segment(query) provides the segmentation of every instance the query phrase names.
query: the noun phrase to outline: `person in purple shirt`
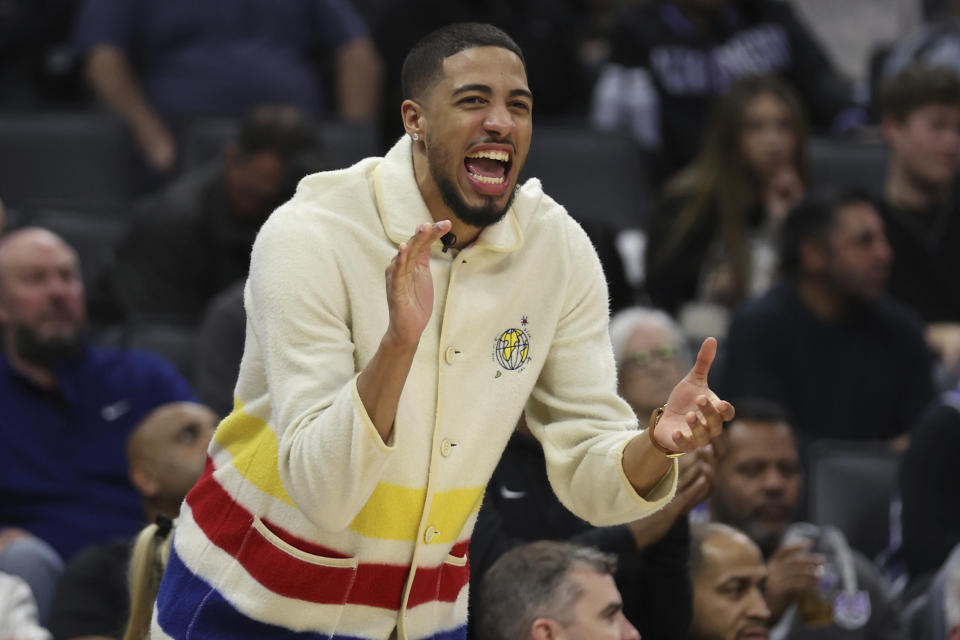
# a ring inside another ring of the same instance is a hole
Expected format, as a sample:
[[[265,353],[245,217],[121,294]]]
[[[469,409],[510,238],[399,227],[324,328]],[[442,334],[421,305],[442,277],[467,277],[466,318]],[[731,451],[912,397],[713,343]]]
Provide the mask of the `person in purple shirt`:
[[[290,104],[319,115],[324,101],[316,53],[330,54],[338,116],[348,120],[365,120],[376,112],[380,92],[381,64],[361,19],[346,0],[305,0],[301,1],[251,0],[210,1],[180,0],[85,0],[77,18],[73,46],[85,55],[85,76],[100,100],[125,118],[149,166],[163,173],[173,168],[177,153],[174,132],[185,117],[197,115],[238,115],[262,103]]]
[[[95,347],[86,340],[84,292],[77,255],[59,236],[41,228],[27,228],[7,234],[0,243],[0,431],[0,571],[20,576],[31,585],[43,618],[59,571],[76,551],[95,542],[136,533],[144,521],[139,495],[128,481],[125,447],[127,436],[148,413],[163,403],[195,399],[188,384],[171,365],[156,355]]]

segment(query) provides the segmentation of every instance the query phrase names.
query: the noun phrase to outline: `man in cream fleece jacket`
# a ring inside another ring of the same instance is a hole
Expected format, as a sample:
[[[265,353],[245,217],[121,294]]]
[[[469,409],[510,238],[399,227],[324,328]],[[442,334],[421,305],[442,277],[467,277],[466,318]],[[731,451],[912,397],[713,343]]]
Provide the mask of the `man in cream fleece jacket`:
[[[705,381],[717,344],[707,340],[692,371],[673,391],[653,433],[638,432],[629,406],[616,395],[615,365],[607,331],[607,290],[598,258],[583,230],[532,180],[517,188],[517,179],[530,146],[532,103],[521,52],[508,36],[487,24],[445,26],[416,45],[404,64],[402,117],[407,133],[384,158],[369,158],[343,171],[315,174],[302,181],[294,198],[271,216],[256,240],[245,295],[248,326],[234,409],[214,434],[207,469],[184,503],[151,630],[154,638],[461,638],[465,636],[469,539],[484,488],[522,411],[544,450],[553,489],[568,508],[598,526],[637,519],[668,502],[676,487],[676,464],[667,455],[691,451],[719,433],[734,409],[711,393]]]

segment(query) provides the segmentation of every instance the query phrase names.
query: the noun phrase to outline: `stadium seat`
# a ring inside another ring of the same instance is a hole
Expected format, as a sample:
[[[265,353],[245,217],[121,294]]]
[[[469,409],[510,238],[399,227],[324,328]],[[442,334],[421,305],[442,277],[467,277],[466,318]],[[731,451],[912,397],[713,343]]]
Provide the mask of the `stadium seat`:
[[[128,221],[116,215],[95,215],[87,210],[57,208],[31,211],[25,221],[26,225],[46,228],[56,233],[77,251],[81,262],[83,278],[87,291],[91,291],[101,271],[111,259],[115,248],[128,228]]]
[[[812,184],[815,188],[839,189],[856,187],[863,188],[875,196],[882,196],[883,186],[886,176],[888,152],[885,142],[878,140],[860,140],[816,138],[810,141],[808,149],[808,158],[811,172]]]
[[[340,168],[349,166],[361,159],[378,153],[377,132],[371,125],[329,121],[320,125],[323,150],[331,168]],[[199,118],[187,125],[183,132],[181,148],[181,171],[203,164],[219,156],[226,145],[234,139],[240,120],[233,118]]]
[[[192,382],[197,329],[195,325],[175,318],[156,318],[152,319],[139,319],[127,325],[111,327],[95,337],[95,341],[100,345],[118,348],[132,348],[157,353],[173,364],[182,375]]]
[[[809,516],[815,524],[836,526],[845,534],[851,546],[865,554],[869,558],[874,558],[887,548],[890,538],[890,519],[891,503],[896,493],[896,478],[899,459],[886,442],[818,440],[812,443],[808,450],[809,494]]]
[[[599,133],[583,127],[551,125],[537,125],[534,130],[530,153],[524,172],[525,176],[540,178],[546,193],[563,205],[575,219],[595,221],[617,229],[643,227],[653,196],[647,180],[648,171],[641,151],[628,136]]]
[[[130,158],[132,153],[124,124],[117,118],[102,111],[26,114],[0,113],[0,196],[8,207],[15,209],[25,208],[38,202],[68,204],[77,202],[92,203],[114,203],[127,201],[131,194]]]

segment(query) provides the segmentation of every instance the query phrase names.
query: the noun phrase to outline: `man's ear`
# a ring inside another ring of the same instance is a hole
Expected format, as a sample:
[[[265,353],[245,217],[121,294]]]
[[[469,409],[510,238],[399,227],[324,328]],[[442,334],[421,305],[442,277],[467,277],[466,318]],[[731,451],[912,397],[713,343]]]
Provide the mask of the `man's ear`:
[[[891,115],[884,115],[881,120],[881,132],[888,146],[895,150],[897,142],[900,133],[905,124],[905,122],[899,120]]]
[[[241,157],[241,152],[239,146],[234,142],[229,142],[224,148],[223,153],[224,163],[227,168],[237,166]]]
[[[129,476],[132,484],[144,497],[151,498],[157,495],[160,489],[159,484],[154,473],[145,462],[141,460],[133,463],[130,468]]]
[[[416,134],[422,141],[424,134],[424,124],[425,116],[423,106],[418,102],[409,98],[401,103],[401,115],[404,128],[407,134],[412,137]]]
[[[536,618],[532,624],[530,632],[528,635],[528,640],[561,640],[564,636],[561,626],[554,620],[549,618]]]
[[[825,242],[820,240],[809,240],[800,244],[799,251],[799,262],[801,271],[811,273],[822,273],[826,265],[827,259]]]

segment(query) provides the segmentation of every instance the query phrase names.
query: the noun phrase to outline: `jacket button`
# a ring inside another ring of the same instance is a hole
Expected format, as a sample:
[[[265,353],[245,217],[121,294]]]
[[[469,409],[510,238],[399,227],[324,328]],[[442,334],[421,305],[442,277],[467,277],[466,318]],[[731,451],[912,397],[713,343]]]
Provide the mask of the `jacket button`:
[[[445,360],[447,364],[452,364],[455,362],[458,352],[455,348],[451,346],[446,349],[445,354]]]
[[[424,533],[424,543],[430,544],[435,537],[439,534],[439,531],[434,528],[433,524],[427,527]]]
[[[441,443],[440,448],[440,452],[443,457],[449,457],[453,451],[453,447],[457,445],[448,439],[444,439]]]

